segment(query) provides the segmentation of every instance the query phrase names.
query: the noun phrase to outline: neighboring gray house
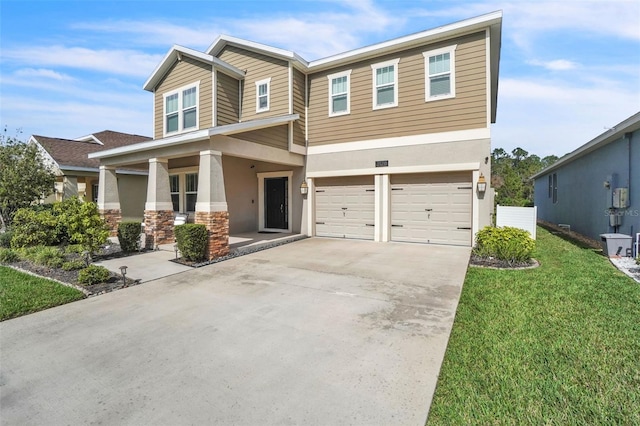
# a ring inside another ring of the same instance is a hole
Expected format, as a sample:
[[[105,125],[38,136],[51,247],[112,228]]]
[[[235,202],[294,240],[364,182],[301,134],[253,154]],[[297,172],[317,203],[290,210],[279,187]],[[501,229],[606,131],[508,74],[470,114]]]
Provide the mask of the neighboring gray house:
[[[546,168],[532,177],[535,181],[535,204],[538,209],[538,219],[557,224],[569,224],[571,230],[600,241],[600,234],[609,233],[620,233],[634,236],[640,232],[640,112],[639,112],[572,152],[559,159],[556,163]]]

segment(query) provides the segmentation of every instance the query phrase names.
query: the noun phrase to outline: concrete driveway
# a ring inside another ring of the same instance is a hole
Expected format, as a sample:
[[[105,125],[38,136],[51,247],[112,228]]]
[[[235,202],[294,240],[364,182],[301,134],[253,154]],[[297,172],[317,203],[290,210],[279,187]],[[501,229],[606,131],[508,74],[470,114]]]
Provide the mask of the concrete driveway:
[[[300,241],[1,323],[0,418],[5,425],[81,424],[178,425],[184,424],[261,425],[303,424],[308,425],[424,425],[453,321],[469,257],[469,248],[313,238]]]

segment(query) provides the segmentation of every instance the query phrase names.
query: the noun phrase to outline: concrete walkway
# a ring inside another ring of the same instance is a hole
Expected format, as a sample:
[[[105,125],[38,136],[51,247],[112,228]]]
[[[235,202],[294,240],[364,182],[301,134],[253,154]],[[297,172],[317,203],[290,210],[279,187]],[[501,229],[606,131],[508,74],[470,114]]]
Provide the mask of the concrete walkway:
[[[312,238],[277,247],[0,323],[2,366],[0,377],[0,408],[3,425],[71,424],[167,425],[200,424],[239,425],[424,425],[447,344],[471,250],[466,248]]]

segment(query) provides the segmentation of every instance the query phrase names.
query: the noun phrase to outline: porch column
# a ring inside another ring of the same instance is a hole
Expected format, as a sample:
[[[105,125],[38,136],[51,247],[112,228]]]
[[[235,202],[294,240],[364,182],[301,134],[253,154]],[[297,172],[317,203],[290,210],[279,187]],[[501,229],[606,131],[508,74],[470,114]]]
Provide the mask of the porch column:
[[[152,249],[156,247],[160,244],[174,243],[173,221],[174,223],[173,205],[171,201],[168,165],[168,159],[160,158],[150,158],[149,165],[148,184],[144,215],[146,242],[146,247]]]
[[[97,204],[98,209],[101,216],[106,222],[109,228],[111,237],[117,236],[117,232],[118,224],[121,220],[121,210],[119,198],[118,185],[115,166],[101,166],[99,170],[98,195]]]
[[[79,196],[78,185],[78,180],[76,176],[69,176],[65,175],[63,178],[63,200],[68,198],[75,197]]]
[[[195,223],[205,225],[208,230],[208,255],[209,259],[225,256],[229,253],[229,216],[226,200],[222,162],[222,154],[218,151],[207,150],[200,152],[200,157],[198,183],[198,190],[195,217]]]

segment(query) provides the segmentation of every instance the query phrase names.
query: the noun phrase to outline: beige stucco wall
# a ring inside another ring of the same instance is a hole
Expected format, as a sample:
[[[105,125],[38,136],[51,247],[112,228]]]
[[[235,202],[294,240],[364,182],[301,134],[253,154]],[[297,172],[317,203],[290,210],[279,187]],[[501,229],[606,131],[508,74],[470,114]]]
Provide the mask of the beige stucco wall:
[[[118,188],[123,221],[127,221],[132,220],[139,221],[143,220],[147,189],[147,176],[131,175],[118,174]]]

